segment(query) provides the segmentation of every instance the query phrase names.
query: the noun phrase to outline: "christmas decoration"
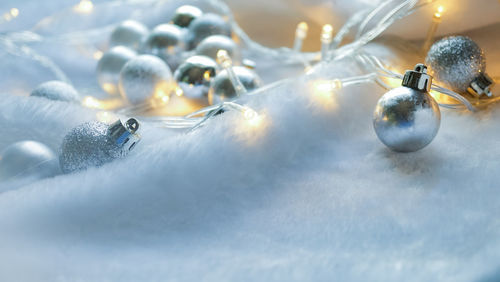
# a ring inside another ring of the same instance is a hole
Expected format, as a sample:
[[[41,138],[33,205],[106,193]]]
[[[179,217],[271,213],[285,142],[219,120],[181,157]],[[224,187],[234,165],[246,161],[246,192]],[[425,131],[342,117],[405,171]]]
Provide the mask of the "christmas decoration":
[[[230,101],[238,97],[238,95],[229,77],[228,71],[224,70],[219,72],[211,82],[211,86],[208,98],[211,105],[220,103],[226,101]],[[246,90],[246,91],[250,91],[260,87],[261,83],[260,79],[254,71],[247,68],[239,66],[234,66],[233,70],[235,74]]]
[[[467,37],[461,36],[450,36],[442,39],[432,45],[427,55],[426,62],[430,68],[430,72],[436,79],[449,85],[452,89],[461,93],[469,93],[477,97],[482,95],[491,96],[492,94],[490,89],[493,85],[493,80],[485,73],[486,67],[486,62],[483,51],[474,41]]]
[[[103,54],[97,65],[97,69],[96,70],[98,82],[102,89],[108,93],[114,95],[119,94],[118,85],[120,76],[120,72],[123,67],[128,61],[136,56],[136,52],[126,47],[122,46],[114,47],[107,52]]]
[[[213,35],[206,38],[202,41],[199,44],[196,48],[196,53],[199,55],[203,55],[211,58],[215,60],[217,59],[217,52],[220,50],[225,50],[229,55],[233,61],[239,61],[240,59],[239,49],[236,43],[230,38],[226,36],[222,35]]]
[[[382,96],[378,102],[374,113],[373,122],[374,128],[377,135],[382,142],[392,150],[400,152],[411,152],[419,150],[425,147],[433,140],[437,133],[440,125],[440,111],[437,103],[429,93],[432,81],[432,77],[427,74],[427,66],[418,63],[413,71],[407,71],[403,79],[402,86],[394,89]]]
[[[180,27],[188,27],[194,19],[198,18],[202,15],[202,11],[198,8],[194,6],[189,5],[185,5],[176,9],[175,14],[172,20],[173,24],[174,24]]]
[[[231,28],[229,24],[220,16],[215,14],[208,13],[202,15],[194,20],[189,26],[189,31],[187,35],[187,39],[190,49],[194,49],[202,40],[212,35],[224,35],[230,37],[231,35]]]
[[[153,29],[150,34],[146,38],[141,49],[143,53],[154,55],[164,60],[169,66],[171,70],[175,70],[181,61],[180,55],[185,49],[185,44],[182,31],[178,26],[170,24],[161,24]]]
[[[43,97],[51,100],[55,100],[71,102],[78,102],[80,99],[78,92],[74,88],[74,87],[67,83],[60,81],[49,81],[43,83],[39,85],[31,92],[30,96]]]
[[[140,137],[137,133],[139,127],[139,123],[136,119],[132,118],[123,123],[119,120],[110,125],[95,121],[85,123],[71,130],[63,139],[59,160],[61,168],[64,173],[68,173],[94,166],[100,166],[115,159],[127,155],[135,146],[140,141]]]
[[[130,48],[134,50],[139,50],[140,45],[143,40],[148,34],[148,29],[146,26],[139,22],[131,20],[128,20],[123,22],[119,25],[112,31],[109,43],[111,47],[118,46],[125,46]]]
[[[183,63],[178,68],[175,72],[174,75],[175,80],[182,91],[184,96],[188,98],[193,99],[206,104],[211,80],[216,74],[217,67],[217,63],[209,57],[196,55],[189,58]]]
[[[149,99],[155,97],[157,98],[168,97],[173,89],[172,74],[169,68],[162,60],[157,57],[149,55],[140,55],[127,62],[121,71],[119,86],[120,92],[123,97],[132,104],[136,104],[144,102]]]
[[[54,152],[44,144],[34,141],[21,141],[10,145],[0,154],[0,181],[8,180],[27,177],[37,179],[54,176],[60,173],[58,162]]]

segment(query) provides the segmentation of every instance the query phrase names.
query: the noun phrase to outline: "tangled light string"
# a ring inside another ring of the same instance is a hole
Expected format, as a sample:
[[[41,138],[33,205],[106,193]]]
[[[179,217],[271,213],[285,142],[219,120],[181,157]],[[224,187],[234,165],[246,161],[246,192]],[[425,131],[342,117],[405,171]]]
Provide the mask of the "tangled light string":
[[[391,71],[376,57],[359,51],[361,47],[380,35],[385,30],[396,21],[412,13],[417,9],[432,2],[424,0],[406,0],[402,2],[395,0],[387,0],[373,10],[362,10],[350,17],[332,39],[332,27],[325,26],[322,33],[322,47],[321,52],[307,53],[300,52],[302,42],[307,34],[307,25],[298,24],[294,48],[284,48],[271,49],[254,42],[237,24],[228,6],[220,0],[208,0],[207,3],[220,14],[228,18],[234,32],[246,48],[252,50],[255,54],[275,58],[286,64],[302,63],[309,70],[311,63],[317,62],[320,57],[322,62],[336,61],[349,56],[354,56],[370,73],[363,76],[338,79],[326,83],[334,88],[344,85],[374,81],[385,88],[392,88],[382,81],[382,77],[401,79],[402,75]],[[27,57],[39,63],[53,72],[59,80],[70,82],[67,76],[50,58],[41,55],[26,45],[35,42],[69,42],[75,44],[86,42],[90,39],[99,37],[110,32],[113,26],[106,27],[51,36],[42,36],[32,31],[24,31],[0,35],[0,44],[5,51],[13,55]],[[206,122],[219,110],[237,110],[244,114],[248,112],[248,107],[241,108],[235,106],[237,101],[232,101],[204,108],[183,117],[150,117],[145,119],[151,122],[159,122],[162,126],[172,128],[197,128]],[[475,110],[474,106],[481,106],[496,102],[499,98],[480,100],[471,103],[460,95],[452,91],[434,84],[432,89],[458,101],[462,104],[449,104],[443,103],[439,104],[446,108]],[[94,9],[102,5],[112,6],[119,5],[138,5],[151,8],[171,0],[149,0],[138,2],[134,0],[118,0],[94,6],[89,0],[82,0],[74,9],[84,13],[90,13]],[[168,102],[166,97],[119,109],[116,113],[127,115],[139,115],[152,109],[163,105]],[[50,17],[44,19],[32,30],[37,30],[42,23],[56,20],[68,10],[63,10]],[[251,96],[287,81],[285,79],[245,94]],[[343,39],[354,29],[356,33],[354,41],[339,47]],[[98,106],[99,102],[90,96],[83,102],[90,106]],[[369,24],[377,17],[382,17],[372,28],[368,29]],[[111,101],[107,107],[114,108],[121,103]],[[238,90],[238,79],[233,77],[231,81]],[[392,7],[385,15],[383,11]],[[204,113],[206,117],[197,117]]]

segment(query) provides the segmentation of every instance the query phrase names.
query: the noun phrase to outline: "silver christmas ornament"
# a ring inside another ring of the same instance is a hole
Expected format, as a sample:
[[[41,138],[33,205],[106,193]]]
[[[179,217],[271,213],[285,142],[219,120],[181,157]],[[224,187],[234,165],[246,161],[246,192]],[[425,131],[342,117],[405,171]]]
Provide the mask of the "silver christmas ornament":
[[[198,18],[202,15],[202,11],[198,8],[194,6],[189,5],[185,5],[176,9],[175,13],[172,19],[173,24],[174,24],[180,27],[188,27],[194,19]]]
[[[209,102],[211,105],[220,103],[226,101],[230,101],[238,97],[237,93],[230,79],[227,71],[225,69],[216,75],[216,77],[212,81],[210,90],[209,95]],[[259,76],[252,70],[245,67],[236,66],[232,68],[235,73],[237,77],[241,82],[247,91],[250,91],[259,87],[261,83]]]
[[[134,58],[125,64],[120,74],[120,78],[119,87],[121,95],[132,104],[138,104],[144,102],[153,97],[160,97],[169,96],[174,87],[171,70],[160,58],[150,55],[142,55]]]
[[[200,42],[196,48],[196,54],[201,55],[207,56],[217,61],[217,52],[220,50],[225,50],[231,58],[233,62],[240,60],[240,57],[238,45],[230,38],[226,36],[222,35],[213,35],[206,38]]]
[[[193,21],[189,26],[189,30],[187,36],[187,40],[189,44],[190,49],[194,49],[202,40],[212,35],[224,35],[230,37],[231,35],[231,28],[229,24],[220,16],[215,14],[208,13],[202,15]]]
[[[130,118],[124,124],[119,120],[110,125],[95,121],[85,123],[71,130],[63,139],[59,160],[61,168],[64,173],[68,173],[92,167],[100,166],[113,160],[127,155],[135,146],[140,141],[140,137],[137,133],[139,127],[139,123],[135,118]]]
[[[21,141],[10,145],[0,154],[0,181],[16,179],[28,177],[38,179],[55,176],[60,173],[58,161],[56,156],[53,151],[44,144],[34,141]]]
[[[185,97],[196,100],[203,103],[207,103],[208,95],[211,79],[216,75],[217,63],[209,57],[203,56],[192,56],[186,60],[183,64],[181,64],[175,72],[174,77],[178,85],[181,89]]]
[[[493,80],[485,73],[486,67],[486,62],[483,51],[474,41],[467,37],[461,36],[451,36],[444,38],[433,44],[428,53],[426,59],[426,63],[430,69],[430,73],[438,80],[446,84],[455,91],[462,93],[469,93],[477,97],[483,95],[492,96],[491,89],[493,85]]]
[[[180,55],[185,49],[185,44],[183,34],[181,30],[178,26],[170,24],[161,24],[153,29],[151,33],[146,38],[142,45],[141,49],[143,53],[154,55],[164,60],[172,70],[176,69],[180,62]]]
[[[147,36],[149,31],[147,27],[141,23],[133,20],[126,20],[119,25],[112,31],[110,39],[110,47],[119,46],[125,46],[130,48],[134,50],[138,50],[143,39]]]
[[[135,51],[126,47],[122,46],[117,46],[103,54],[97,65],[97,70],[96,68],[98,82],[102,89],[111,95],[115,95],[119,93],[118,89],[118,85],[120,76],[120,72],[123,67],[129,60],[133,58],[137,55]]]
[[[440,112],[438,104],[429,93],[432,81],[432,77],[428,75],[426,66],[418,63],[413,71],[407,71],[402,82],[402,86],[394,89],[388,92],[379,99],[374,114],[373,123],[376,134],[381,141],[392,150],[400,152],[411,152],[419,150],[423,148],[431,142],[437,134],[440,124]]]
[[[80,99],[79,95],[75,88],[69,84],[61,81],[49,81],[43,83],[39,85],[31,92],[30,96],[43,97],[51,100],[55,100],[71,102],[78,102]]]

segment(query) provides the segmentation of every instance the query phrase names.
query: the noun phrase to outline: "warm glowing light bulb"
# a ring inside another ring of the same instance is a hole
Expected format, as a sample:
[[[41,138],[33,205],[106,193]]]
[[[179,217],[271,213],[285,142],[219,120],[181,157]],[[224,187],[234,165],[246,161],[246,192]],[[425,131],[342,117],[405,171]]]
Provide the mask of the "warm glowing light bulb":
[[[262,121],[262,117],[254,110],[248,107],[244,107],[243,111],[242,112],[244,118],[250,126],[256,127],[260,125]]]
[[[308,24],[305,22],[300,22],[297,27],[296,32],[296,37],[301,39],[305,39],[307,37],[308,29]]]
[[[10,11],[11,16],[15,18],[16,17],[19,15],[19,10],[16,8],[12,8]]]
[[[314,87],[315,93],[316,93],[322,96],[332,96],[332,95],[334,91],[342,88],[342,83],[339,79],[335,79],[333,80],[321,80],[314,82]]]
[[[331,44],[333,32],[333,27],[329,24],[327,24],[323,26],[321,36],[321,42],[329,44],[330,42]]]
[[[81,0],[74,8],[75,11],[79,13],[91,13],[93,10],[94,5],[93,5],[92,1],[88,0]]]
[[[443,6],[439,6],[436,13],[435,12],[434,17],[439,19],[439,17],[440,19],[444,11],[444,7]]]
[[[227,51],[222,49],[217,52],[217,62],[225,68],[228,68],[232,66],[232,62]]]
[[[85,107],[98,109],[102,107],[101,102],[97,99],[91,96],[87,96],[83,98],[82,103]]]
[[[102,58],[103,54],[103,52],[99,50],[98,50],[94,52],[93,57],[95,60],[100,60]]]
[[[175,92],[175,94],[179,97],[180,97],[184,94],[182,89],[180,87],[176,87]]]

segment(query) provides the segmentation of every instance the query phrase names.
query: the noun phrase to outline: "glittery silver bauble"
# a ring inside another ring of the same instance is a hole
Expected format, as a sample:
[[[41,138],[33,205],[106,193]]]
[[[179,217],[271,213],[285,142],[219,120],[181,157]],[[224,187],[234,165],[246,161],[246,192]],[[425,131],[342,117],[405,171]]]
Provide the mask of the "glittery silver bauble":
[[[446,84],[455,91],[463,93],[467,93],[469,88],[474,81],[485,73],[486,65],[484,54],[480,47],[468,37],[460,36],[450,36],[442,39],[432,45],[427,55],[426,62],[429,66],[431,74],[438,80]]]
[[[136,104],[144,102],[153,97],[169,96],[174,86],[171,71],[164,61],[157,57],[150,55],[142,55],[134,58],[125,64],[120,74],[120,79],[119,86],[121,95],[132,104]]]
[[[22,141],[10,145],[4,150],[0,156],[0,181],[10,180],[18,178],[30,177],[36,179],[55,176],[60,173],[58,161],[53,151],[43,144],[35,141]]]
[[[226,36],[222,35],[213,35],[206,38],[197,45],[196,50],[196,54],[201,55],[207,56],[217,61],[217,53],[219,50],[223,50],[227,51],[229,56],[231,57],[233,61],[239,61],[240,59],[239,49],[236,43],[230,38]]]
[[[195,48],[202,40],[212,35],[224,35],[230,37],[231,35],[231,28],[229,24],[221,17],[219,15],[207,13],[199,17],[192,22],[189,27],[189,31],[187,36],[187,40],[191,49]]]
[[[122,46],[117,46],[106,52],[99,61],[96,68],[98,82],[102,89],[108,93],[114,95],[119,93],[118,89],[118,85],[120,76],[120,72],[123,67],[128,61],[136,56],[136,52],[126,47]]]
[[[154,55],[164,60],[173,71],[177,68],[180,62],[180,53],[185,50],[185,44],[182,31],[178,26],[170,24],[163,24],[154,28],[152,32],[148,35],[142,45],[142,52],[148,54]]]
[[[209,89],[211,79],[216,75],[217,63],[209,57],[203,56],[192,56],[186,60],[183,64],[181,64],[175,72],[174,77],[178,85],[182,90],[185,97],[197,100],[203,103],[207,103]]]
[[[139,124],[136,119],[130,118],[124,125],[120,120],[110,125],[95,121],[85,123],[75,128],[68,133],[63,140],[59,160],[61,168],[64,173],[68,173],[94,166],[100,166],[117,158],[123,157],[135,147],[140,138],[136,133],[139,128]]]
[[[42,83],[38,86],[31,92],[30,96],[44,97],[51,100],[55,100],[73,102],[78,102],[80,99],[79,95],[75,88],[69,84],[61,81],[50,81]]]
[[[194,6],[189,5],[185,5],[176,9],[175,13],[173,17],[172,22],[176,25],[182,27],[188,27],[193,20],[201,16],[202,15],[202,11],[198,8]]]
[[[126,20],[119,25],[112,31],[110,39],[110,47],[119,46],[125,46],[138,51],[143,40],[148,34],[148,28],[141,23],[133,20]]]
[[[220,103],[225,101],[229,101],[234,99],[238,96],[226,70],[224,70],[219,73],[216,76],[212,81],[210,90],[209,95],[209,102],[211,105]],[[253,71],[245,67],[235,66],[233,70],[247,91],[250,91],[259,87],[261,83],[260,79],[257,74]]]
[[[440,111],[437,103],[428,92],[430,88],[432,77],[426,74],[426,67],[420,64],[416,66],[415,71],[407,71],[403,82],[403,86],[393,89],[382,96],[378,102],[374,113],[373,124],[377,135],[382,142],[392,150],[400,152],[411,152],[419,150],[426,146],[433,140],[437,133],[440,125]]]

